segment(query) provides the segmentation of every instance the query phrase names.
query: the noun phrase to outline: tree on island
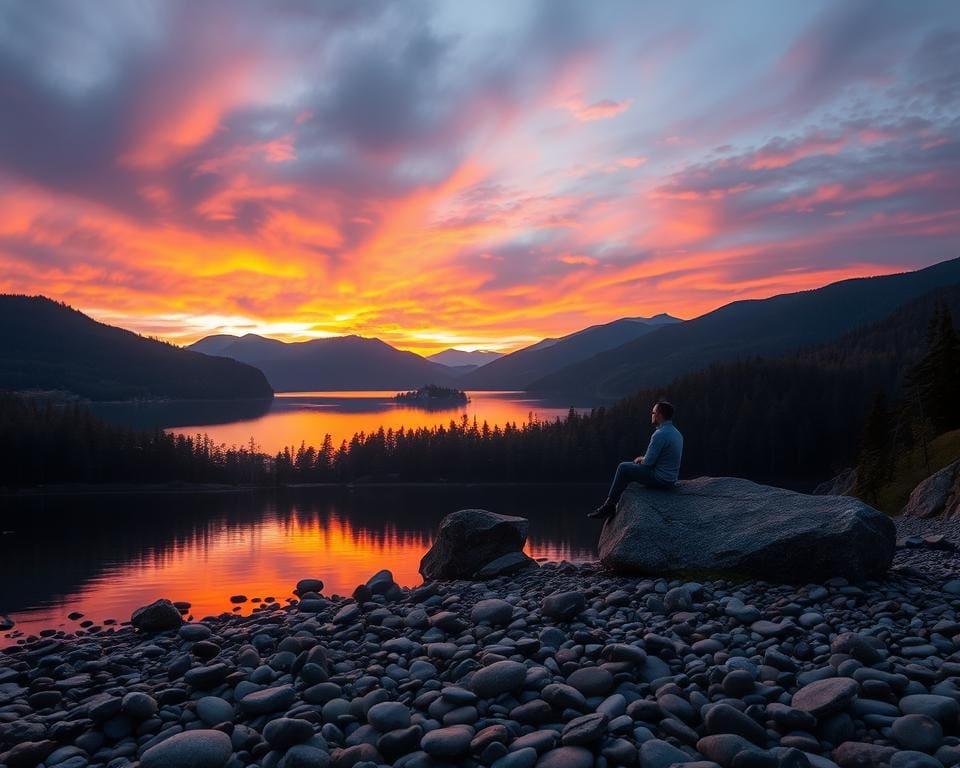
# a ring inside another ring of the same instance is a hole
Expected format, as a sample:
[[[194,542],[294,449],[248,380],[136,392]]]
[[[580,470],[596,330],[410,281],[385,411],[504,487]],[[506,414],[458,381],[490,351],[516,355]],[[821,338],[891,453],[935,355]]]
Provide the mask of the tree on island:
[[[397,394],[393,397],[396,401],[408,403],[435,403],[439,402],[463,404],[469,402],[468,396],[463,390],[448,388],[432,384],[428,384],[418,389]]]

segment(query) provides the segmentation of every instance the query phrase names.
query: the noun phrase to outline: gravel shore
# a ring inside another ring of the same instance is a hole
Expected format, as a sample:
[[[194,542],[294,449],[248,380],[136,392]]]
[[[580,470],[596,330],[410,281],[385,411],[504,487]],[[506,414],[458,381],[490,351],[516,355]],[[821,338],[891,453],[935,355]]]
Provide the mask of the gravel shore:
[[[714,768],[868,766],[960,766],[960,559],[950,545],[960,544],[960,524],[937,521],[896,521],[902,545],[887,579],[853,586],[838,578],[822,584],[780,585],[759,581],[661,579],[612,575],[595,566],[561,563],[486,582],[437,581],[415,589],[399,588],[387,571],[375,575],[351,597],[323,596],[320,582],[303,581],[296,601],[264,604],[249,616],[226,613],[162,632],[141,632],[128,625],[102,628],[88,634],[47,631],[0,653],[0,766],[216,768],[256,765],[266,768],[489,766],[496,768],[604,768],[614,766]]]

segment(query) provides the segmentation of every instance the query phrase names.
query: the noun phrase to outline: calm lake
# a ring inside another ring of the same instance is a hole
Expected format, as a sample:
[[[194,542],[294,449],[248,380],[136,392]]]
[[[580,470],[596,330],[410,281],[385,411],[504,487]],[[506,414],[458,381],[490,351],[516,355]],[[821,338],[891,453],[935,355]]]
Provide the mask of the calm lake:
[[[232,610],[231,595],[286,600],[299,578],[323,578],[326,594],[347,594],[379,569],[388,567],[402,586],[420,584],[418,565],[444,515],[457,509],[477,507],[530,519],[527,551],[532,557],[579,562],[593,560],[600,524],[583,516],[603,498],[604,486],[525,486],[419,486],[315,487],[256,492],[119,494],[19,497],[0,501],[0,611],[17,621],[13,631],[0,635],[0,646],[16,642],[19,633],[34,633],[46,627],[77,631],[81,621],[128,620],[133,609],[161,597],[192,603],[191,613],[196,619]],[[239,609],[247,614],[257,603],[246,602]],[[72,611],[84,614],[80,620],[66,618]]]
[[[330,434],[336,446],[359,432],[371,433],[382,427],[388,429],[430,427],[460,420],[464,414],[481,424],[486,420],[490,426],[525,422],[532,418],[546,422],[564,417],[573,405],[579,411],[589,411],[591,404],[535,397],[523,392],[469,392],[470,403],[439,409],[417,408],[394,400],[395,391],[353,391],[349,392],[278,392],[272,401],[181,401],[134,403],[94,403],[92,408],[96,414],[109,421],[140,428],[160,428],[186,434],[208,434],[215,442],[233,446],[250,445],[251,438],[260,450],[273,453],[288,446],[298,447],[302,442],[319,447],[326,434]]]

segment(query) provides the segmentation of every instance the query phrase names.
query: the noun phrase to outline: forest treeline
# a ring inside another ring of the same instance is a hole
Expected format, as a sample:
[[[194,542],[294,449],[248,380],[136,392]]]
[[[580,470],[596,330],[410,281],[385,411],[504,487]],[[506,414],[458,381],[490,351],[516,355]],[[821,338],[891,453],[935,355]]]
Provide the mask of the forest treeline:
[[[832,343],[773,358],[755,358],[714,365],[698,373],[683,375],[666,388],[643,390],[610,406],[551,422],[534,421],[493,427],[463,418],[438,427],[363,432],[337,446],[328,438],[319,446],[292,447],[268,457],[253,446],[227,447],[200,435],[193,437],[127,429],[98,420],[81,404],[56,405],[7,394],[0,397],[0,442],[6,455],[0,465],[0,484],[10,488],[55,483],[157,483],[174,481],[244,484],[389,481],[416,482],[540,482],[607,481],[617,463],[643,452],[650,434],[650,404],[665,396],[677,406],[676,424],[686,437],[682,476],[733,475],[805,489],[865,455],[864,419],[878,396],[892,403],[907,389],[921,402],[934,389],[957,384],[954,373],[928,361],[940,337],[931,329],[953,327],[951,317],[960,314],[960,286],[951,286],[912,301],[884,319],[847,334]],[[924,375],[937,377],[938,384],[916,383]]]

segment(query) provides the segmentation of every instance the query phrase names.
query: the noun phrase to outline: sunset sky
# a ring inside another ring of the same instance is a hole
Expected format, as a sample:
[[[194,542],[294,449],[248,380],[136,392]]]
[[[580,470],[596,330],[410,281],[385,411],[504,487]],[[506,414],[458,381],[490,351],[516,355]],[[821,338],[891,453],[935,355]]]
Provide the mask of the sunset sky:
[[[271,2],[0,0],[0,291],[48,295],[110,323],[184,344],[213,332],[258,333],[288,339],[356,333],[426,354],[451,346],[505,350],[619,317],[667,312],[687,319],[734,300],[814,287],[843,278],[919,268],[960,254],[960,2],[906,2],[676,2],[527,0],[419,2],[275,0]]]

